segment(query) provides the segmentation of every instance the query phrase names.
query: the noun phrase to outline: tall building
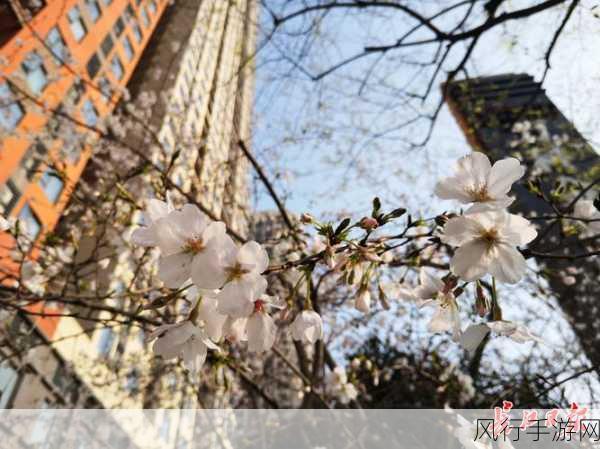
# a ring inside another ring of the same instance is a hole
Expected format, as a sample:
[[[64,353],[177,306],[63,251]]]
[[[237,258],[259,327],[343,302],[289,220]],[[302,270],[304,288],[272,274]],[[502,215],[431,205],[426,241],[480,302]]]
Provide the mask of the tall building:
[[[473,149],[485,153],[495,160],[509,156],[515,156],[527,166],[527,178],[537,182],[541,191],[549,198],[558,185],[568,186],[587,185],[600,178],[600,158],[598,154],[548,97],[540,84],[527,74],[508,74],[453,82],[445,87],[447,104]],[[600,277],[600,262],[593,258],[577,260],[576,264],[568,260],[540,258],[537,262],[542,270],[547,274],[551,289],[565,313],[569,318],[587,356],[594,366],[600,365],[600,308],[597,303],[597,282]],[[589,251],[580,238],[566,235],[560,231],[560,226],[553,225],[545,236],[536,243],[535,251],[564,255],[584,254]],[[554,215],[553,210],[536,194],[522,185],[513,187],[518,200],[511,207],[527,216],[544,215]],[[577,280],[572,286],[563,282],[565,274],[574,274]],[[599,192],[597,188],[590,190],[587,196],[591,199]],[[540,227],[548,221],[537,221]]]
[[[178,152],[171,171],[172,177],[178,185],[206,204],[215,215],[241,234],[248,234],[248,191],[247,184],[248,162],[238,146],[240,138],[249,144],[253,100],[256,6],[254,1],[179,0],[173,7],[168,9],[128,87],[133,103],[140,106],[151,101],[152,111],[146,123],[158,136],[161,146],[153,146],[152,156],[155,163],[166,166],[171,163],[174,153]],[[151,144],[151,136],[144,130],[134,129],[126,136],[132,145]]]
[[[67,134],[56,128],[55,116],[67,111],[86,125],[93,126],[112,111],[138,62],[168,2],[164,0],[65,0],[60,2],[39,0],[9,0],[0,6],[0,215],[19,217],[32,241],[38,241],[56,225],[73,189],[91,154],[90,144],[79,140],[71,142]],[[0,362],[0,405],[35,408],[45,403],[85,406],[85,402],[60,398],[60,386],[82,381],[77,374],[65,368],[70,362],[55,348],[43,357],[34,360],[21,358],[16,366],[15,357]],[[53,340],[69,320],[39,317],[34,319],[11,318],[12,323],[6,323],[16,343],[24,341],[18,338]],[[8,254],[15,243],[9,235],[0,232],[0,279],[3,284],[16,270]],[[26,385],[30,392],[24,395],[18,385]],[[92,395],[94,403],[101,404],[103,400]],[[37,382],[30,380],[31,373],[37,373]],[[49,359],[41,368],[38,361]],[[3,351],[5,357],[15,351]],[[60,166],[60,174],[54,170]]]
[[[159,136],[160,145],[151,144],[147,133],[131,128],[124,137],[130,145],[146,145],[155,165],[169,167],[173,182],[206,204],[212,212],[244,236],[248,233],[247,163],[236,142],[250,138],[257,3],[251,0],[78,0],[41,3],[29,0],[10,0],[9,6],[0,6],[0,21],[12,24],[0,31],[1,58],[0,99],[4,105],[0,120],[0,215],[17,217],[26,224],[30,239],[40,241],[45,233],[56,227],[80,177],[102,177],[91,151],[95,140],[85,127],[103,126],[119,109],[151,101],[153,106],[145,124]],[[95,327],[73,318],[25,317],[21,318],[32,332],[49,343],[57,366],[68,366],[71,378],[89,393],[89,402],[71,402],[78,406],[120,407],[165,406],[136,392],[143,388],[139,377],[155,373],[161,380],[162,397],[169,397],[171,407],[195,407],[193,388],[180,384],[181,379],[161,375],[161,367],[143,346],[143,334],[135,330]],[[40,407],[40,400],[19,401],[24,369],[5,354],[0,354],[0,406]],[[0,232],[0,271],[13,272],[9,256],[13,238]],[[56,368],[38,369],[45,385],[51,385]],[[113,277],[121,261],[118,257],[103,269],[107,277]],[[66,113],[81,121],[81,126],[67,126],[59,118]],[[127,356],[135,356],[137,366],[129,367],[123,378],[117,377],[125,372]],[[177,432],[175,422],[164,433],[168,439]],[[62,168],[57,174],[45,159]],[[109,363],[94,364],[94,356]],[[150,190],[143,186],[140,199]]]

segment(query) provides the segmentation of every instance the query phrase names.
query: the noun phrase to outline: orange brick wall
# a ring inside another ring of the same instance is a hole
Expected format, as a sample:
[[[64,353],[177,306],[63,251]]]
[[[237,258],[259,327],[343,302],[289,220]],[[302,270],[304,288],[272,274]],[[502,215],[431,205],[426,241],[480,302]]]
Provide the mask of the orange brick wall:
[[[87,98],[92,100],[100,118],[110,113],[119,99],[120,91],[117,87],[111,101],[105,101],[96,81],[104,75],[113,86],[124,87],[131,76],[160,18],[168,4],[168,0],[155,0],[156,12],[152,14],[148,6],[152,0],[113,0],[108,6],[106,0],[96,0],[101,10],[101,17],[94,23],[90,18],[85,0],[47,0],[47,5],[9,41],[0,50],[0,58],[9,64],[0,67],[0,84],[6,82],[6,76],[19,90],[28,91],[27,83],[19,77],[22,63],[30,52],[36,51],[43,59],[49,82],[40,95],[35,98],[48,108],[48,112],[40,113],[33,110],[29,101],[21,101],[24,115],[13,134],[0,137],[0,187],[18,170],[24,156],[33,143],[36,135],[45,127],[51,115],[51,111],[57,108],[78,77],[84,80],[85,92],[78,104],[79,110]],[[27,202],[42,225],[41,236],[54,228],[91,153],[91,148],[84,148],[80,159],[73,164],[61,159],[59,151],[61,141],[42,141],[48,151],[48,158],[56,164],[66,176],[64,191],[56,203],[51,203],[38,183],[41,173],[36,173],[31,180],[21,191],[21,195],[10,212],[10,216],[17,216]],[[43,42],[49,32],[54,26],[58,27],[72,57],[68,65],[59,65]],[[114,45],[109,54],[102,59],[102,65],[94,81],[88,77],[86,64],[95,52],[101,58],[101,44],[107,34],[112,32]],[[87,33],[78,43],[70,30],[67,14],[77,4],[87,27]],[[8,234],[0,232],[0,270],[13,272],[15,268],[7,256],[14,243]],[[133,9],[137,23],[142,31],[143,38],[139,44],[133,33],[131,23],[126,19],[125,12],[128,5]],[[120,81],[114,77],[110,68],[110,62],[115,54],[119,55],[125,74]],[[134,55],[131,61],[127,60],[122,43],[126,35],[134,48]],[[113,28],[118,18],[122,19],[125,26],[124,32],[118,38]],[[146,9],[150,22],[145,28],[140,15],[142,7]],[[50,327],[42,324],[46,334],[52,333]]]

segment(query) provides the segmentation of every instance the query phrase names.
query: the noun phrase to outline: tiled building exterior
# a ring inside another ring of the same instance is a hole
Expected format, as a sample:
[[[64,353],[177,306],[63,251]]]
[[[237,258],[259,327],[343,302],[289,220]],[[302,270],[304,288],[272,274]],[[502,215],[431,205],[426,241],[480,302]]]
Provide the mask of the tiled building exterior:
[[[54,125],[51,115],[63,112],[75,115],[82,123],[81,130],[97,124],[117,106],[126,87],[133,103],[152,91],[157,99],[149,125],[157,130],[163,148],[152,147],[152,158],[159,166],[175,151],[183,152],[171,171],[176,182],[201,200],[219,217],[240,233],[247,234],[247,163],[237,145],[239,139],[249,140],[250,135],[253,81],[253,54],[255,42],[256,4],[250,0],[179,0],[169,6],[167,0],[67,0],[45,4],[29,15],[17,0],[10,0],[11,11],[0,8],[0,20],[10,16],[15,25],[12,33],[0,33],[0,53],[5,64],[1,67],[0,96],[5,112],[0,121],[0,213],[26,221],[32,238],[40,238],[54,227],[91,155],[90,148],[70,148],[74,143],[50,137],[64,135],[60,129],[46,130]],[[90,335],[71,337],[81,333],[80,323],[71,318],[49,319],[37,319],[31,331],[53,342],[55,366],[69,365],[72,378],[88,390],[89,395],[70,404],[80,406],[122,407],[159,406],[164,404],[143,403],[140,397],[128,397],[128,389],[137,388],[137,380],[132,377],[130,385],[106,381],[111,374],[93,365],[93,360],[78,361],[81,353],[110,357],[116,353],[140,356],[141,371],[154,369],[140,335],[129,338],[125,349],[117,337],[101,329]],[[0,406],[37,407],[43,401],[58,405],[56,398],[18,400],[23,368],[3,363],[0,367]],[[168,406],[194,407],[185,388],[179,387]],[[51,158],[67,175],[61,178],[45,173],[44,157]],[[131,143],[147,143],[144,136],[131,133],[126,138]],[[52,385],[53,369],[40,375],[45,386]],[[0,234],[0,247],[10,247],[9,237]],[[24,62],[32,53],[34,61],[24,68]]]

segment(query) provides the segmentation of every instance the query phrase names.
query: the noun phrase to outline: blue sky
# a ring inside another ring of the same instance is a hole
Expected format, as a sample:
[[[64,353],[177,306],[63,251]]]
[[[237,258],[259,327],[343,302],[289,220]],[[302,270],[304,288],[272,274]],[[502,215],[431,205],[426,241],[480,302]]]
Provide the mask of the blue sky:
[[[445,106],[440,115],[432,137],[425,148],[409,149],[404,139],[418,140],[425,135],[428,125],[424,120],[396,132],[388,132],[411,117],[410,109],[397,106],[402,99],[394,99],[392,88],[382,90],[365,88],[366,94],[356,97],[356,83],[347,80],[363,76],[373,60],[359,61],[317,83],[281,62],[272,62],[275,50],[268,46],[258,57],[256,110],[256,125],[254,131],[254,150],[269,170],[289,209],[297,213],[309,211],[315,214],[331,215],[332,211],[364,212],[375,195],[426,213],[441,210],[449,206],[434,199],[431,192],[436,179],[447,174],[453,161],[470,150],[461,132]],[[596,142],[600,139],[596,112],[600,99],[597,88],[600,72],[596,51],[600,43],[600,21],[590,12],[594,2],[583,2],[582,8],[573,16],[553,54],[553,65],[545,84],[549,96],[585,136]],[[544,68],[543,56],[551,37],[547,26],[557,27],[564,11],[556,10],[537,17],[536,21],[512,22],[487,36],[479,45],[467,67],[471,76],[526,72],[539,78]],[[339,17],[326,22],[327,29],[335,29],[336,42],[313,43],[313,55],[305,63],[316,72],[342,57],[357,51],[365,44],[390,41],[399,32],[385,20],[366,28],[364,22],[353,17]],[[410,68],[399,73],[392,73],[400,64],[385,61],[376,67],[386,76],[384,82],[391,86],[405,85],[410,78],[409,89],[415,92],[422,90],[430,77],[416,74]],[[430,112],[439,100],[439,89],[436,85],[426,103],[413,102],[409,107],[420,107],[423,112]],[[257,195],[256,200],[257,209],[270,209],[274,206],[268,197]],[[381,133],[382,137],[375,139],[360,135],[362,129]],[[414,59],[425,58],[428,54],[421,51],[409,56]],[[516,7],[530,2],[510,2]],[[390,53],[391,60],[400,56]],[[379,28],[376,33],[370,28]]]

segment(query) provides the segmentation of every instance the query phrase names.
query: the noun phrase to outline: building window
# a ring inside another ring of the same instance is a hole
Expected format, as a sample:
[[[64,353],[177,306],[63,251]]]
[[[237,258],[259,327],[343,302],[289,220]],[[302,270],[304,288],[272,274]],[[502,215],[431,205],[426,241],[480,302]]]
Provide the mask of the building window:
[[[154,15],[156,13],[157,9],[156,2],[153,0],[151,0],[148,5],[148,10],[149,8],[150,13]]]
[[[134,10],[131,5],[132,4],[128,4],[125,11],[126,11],[126,17],[128,21],[134,21],[136,16],[135,15]]]
[[[15,129],[18,124],[24,116],[24,111],[21,105],[14,97],[12,90],[7,83],[2,83],[0,86],[0,127],[7,131],[11,131]]]
[[[41,223],[35,215],[30,206],[26,203],[21,210],[18,216],[19,221],[24,225],[25,229],[25,233],[31,241],[35,241],[39,235],[41,231]]]
[[[144,28],[147,28],[149,25],[149,17],[147,12],[145,8],[142,8],[141,11],[141,17]]]
[[[118,37],[122,34],[125,28],[125,26],[123,20],[119,17],[116,21],[114,27],[115,35]]]
[[[82,107],[82,111],[85,121],[88,126],[92,127],[96,125],[98,120],[98,113],[91,100],[87,99],[84,103]]]
[[[75,106],[78,104],[82,97],[85,92],[85,88],[81,81],[75,81],[67,93],[66,98],[68,104]]]
[[[102,93],[102,97],[105,103],[108,103],[112,97],[113,94],[113,90],[110,82],[107,78],[103,76],[98,80],[98,84],[101,92]]]
[[[137,42],[140,43],[142,42],[142,33],[140,28],[138,24],[136,23],[135,22],[132,26],[132,29]]]
[[[68,13],[68,19],[71,31],[74,37],[77,42],[81,41],[86,34],[87,30],[79,9],[78,6],[74,6]]]
[[[6,216],[10,213],[17,201],[20,195],[19,191],[15,185],[10,179],[4,185],[0,186],[0,212]]]
[[[54,26],[49,32],[45,40],[45,44],[51,51],[54,58],[56,62],[60,65],[64,64],[69,58],[69,54],[68,49],[64,40],[58,28]]]
[[[38,168],[42,161],[47,155],[47,149],[42,143],[38,142],[31,146],[21,161],[21,166],[25,173],[27,180],[30,181],[36,175]]]
[[[118,80],[122,79],[124,75],[124,69],[122,64],[119,58],[115,55],[112,60],[111,63],[111,68],[114,75]]]
[[[128,37],[126,35],[123,41],[123,45],[124,51],[128,61],[132,61],[134,54],[134,50],[130,41]]]
[[[48,168],[44,173],[40,179],[39,183],[41,187],[45,193],[47,197],[52,203],[56,203],[60,196],[64,188],[64,183],[59,174],[55,170]]]
[[[105,57],[107,57],[114,46],[114,42],[110,34],[107,34],[102,43],[101,46],[102,51]]]
[[[87,64],[87,71],[90,78],[93,79],[95,78],[99,71],[101,66],[101,62],[97,54],[93,54]]]
[[[25,74],[28,86],[31,91],[37,94],[41,93],[48,83],[47,72],[44,67],[42,57],[36,52],[32,52],[27,57],[23,63],[22,68]]]
[[[96,0],[85,0],[90,17],[94,23],[97,22],[101,15],[101,11],[99,5]]]

